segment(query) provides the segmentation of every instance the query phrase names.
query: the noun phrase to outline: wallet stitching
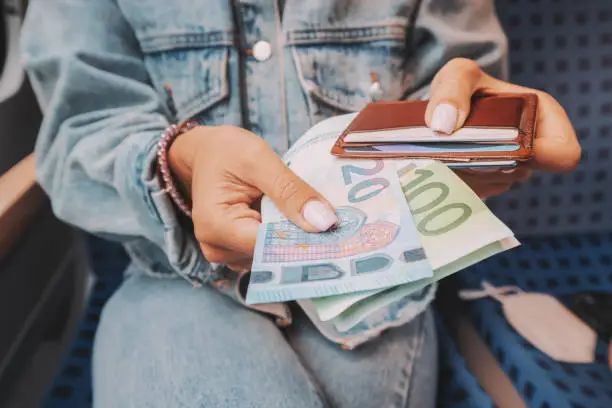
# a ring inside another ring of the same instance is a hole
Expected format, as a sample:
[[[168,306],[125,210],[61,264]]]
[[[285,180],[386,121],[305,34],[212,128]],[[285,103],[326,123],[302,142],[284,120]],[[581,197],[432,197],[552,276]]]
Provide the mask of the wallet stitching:
[[[524,126],[526,135],[528,139],[528,148],[532,148],[535,135],[535,126],[537,110],[537,95],[527,96],[527,106],[523,112],[523,116],[526,116],[525,121],[527,122]]]

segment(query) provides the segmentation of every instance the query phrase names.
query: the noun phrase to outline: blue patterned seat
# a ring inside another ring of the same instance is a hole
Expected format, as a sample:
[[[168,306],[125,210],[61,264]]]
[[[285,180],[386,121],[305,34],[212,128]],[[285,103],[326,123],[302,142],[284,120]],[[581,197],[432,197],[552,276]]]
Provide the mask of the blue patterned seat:
[[[507,322],[497,301],[490,299],[482,299],[469,304],[468,309],[473,324],[528,406],[542,408],[602,408],[612,406],[612,372],[608,365],[608,345],[601,340],[598,345],[595,364],[569,364],[556,362],[536,349],[513,329]],[[568,294],[586,291],[612,292],[612,233],[593,234],[543,238],[530,238],[525,240],[520,248],[486,261],[463,273],[458,281],[461,288],[478,288],[484,279],[496,285],[516,285],[527,291],[550,293],[564,302]]]
[[[549,92],[558,99],[567,111],[575,127],[584,151],[582,162],[575,172],[564,175],[537,174],[527,183],[490,202],[491,207],[517,234],[523,243],[522,247],[484,262],[458,274],[452,281],[459,288],[479,288],[483,279],[495,285],[517,285],[524,290],[550,293],[565,301],[567,295],[584,291],[612,292],[612,166],[610,162],[612,147],[612,2],[593,0],[497,0],[499,14],[509,38],[512,81]],[[489,299],[466,303],[472,322],[527,405],[536,408],[595,408],[612,406],[612,375],[607,364],[607,346],[602,341],[598,345],[597,362],[593,364],[563,364],[552,360],[534,348],[509,326],[497,301]],[[474,407],[488,407],[489,402],[480,400],[481,389],[470,380],[474,378],[467,369],[458,374],[471,378],[454,382],[463,384],[463,393],[478,403]],[[465,406],[441,387],[440,399],[448,402],[443,407]],[[455,340],[446,338],[440,341],[443,346]],[[449,358],[462,359],[457,354]]]
[[[446,327],[441,317],[436,314],[436,325],[439,341],[439,348],[440,352],[439,357],[440,364],[439,373],[439,392],[437,404],[442,408],[494,408],[494,404],[492,400],[482,388],[467,366],[465,361],[459,352],[452,337]]]
[[[64,360],[52,387],[48,393],[42,407],[49,408],[84,408],[91,407],[92,397],[91,372],[91,361],[94,335],[98,325],[100,314],[105,303],[119,286],[123,278],[123,273],[128,264],[129,259],[123,248],[117,244],[87,235],[86,240],[87,248],[90,260],[96,280],[91,292],[87,306],[72,344]]]

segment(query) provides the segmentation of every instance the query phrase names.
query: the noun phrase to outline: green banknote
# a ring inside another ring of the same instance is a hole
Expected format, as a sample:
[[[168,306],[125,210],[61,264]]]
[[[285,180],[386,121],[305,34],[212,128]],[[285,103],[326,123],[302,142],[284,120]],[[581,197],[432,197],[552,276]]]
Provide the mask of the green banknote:
[[[340,332],[347,330],[377,308],[383,307],[387,304],[408,293],[415,292],[430,284],[489,257],[518,245],[513,232],[494,215],[481,200],[455,173],[440,162],[432,161],[406,162],[399,172],[400,183],[410,208],[427,257],[434,271],[433,277],[402,285],[398,288],[383,290],[369,291],[311,299],[312,306],[322,322],[332,320]],[[380,300],[386,298],[386,303]]]

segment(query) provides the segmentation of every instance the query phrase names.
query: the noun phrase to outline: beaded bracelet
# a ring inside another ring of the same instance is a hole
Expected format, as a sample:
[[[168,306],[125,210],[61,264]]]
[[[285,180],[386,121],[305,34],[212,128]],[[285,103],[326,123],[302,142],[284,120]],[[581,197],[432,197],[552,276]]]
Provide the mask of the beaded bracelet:
[[[173,201],[180,210],[190,218],[192,214],[191,209],[184,199],[181,195],[176,185],[168,164],[168,151],[173,141],[180,135],[199,125],[196,121],[186,121],[178,125],[170,125],[161,135],[158,144],[157,161],[163,185],[163,190],[168,193]]]

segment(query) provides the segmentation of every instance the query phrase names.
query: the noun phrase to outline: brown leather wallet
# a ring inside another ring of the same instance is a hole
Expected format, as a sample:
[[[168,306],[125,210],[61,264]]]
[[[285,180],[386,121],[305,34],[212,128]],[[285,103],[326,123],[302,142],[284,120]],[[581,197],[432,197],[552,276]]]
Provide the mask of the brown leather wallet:
[[[428,101],[406,101],[374,102],[369,104],[360,112],[339,137],[332,149],[331,154],[344,158],[371,158],[375,159],[398,158],[408,159],[413,158],[434,159],[449,163],[472,163],[525,161],[531,159],[538,101],[536,93],[523,94],[483,94],[473,97],[470,113],[463,127],[450,135],[437,134],[427,127],[425,121],[425,112]]]

